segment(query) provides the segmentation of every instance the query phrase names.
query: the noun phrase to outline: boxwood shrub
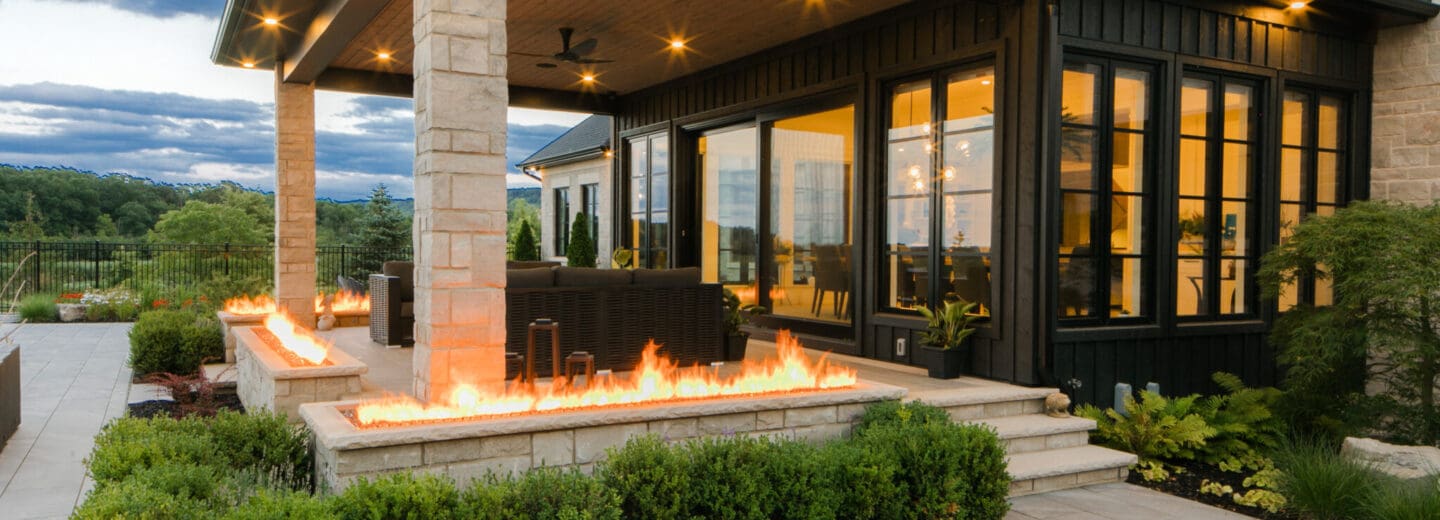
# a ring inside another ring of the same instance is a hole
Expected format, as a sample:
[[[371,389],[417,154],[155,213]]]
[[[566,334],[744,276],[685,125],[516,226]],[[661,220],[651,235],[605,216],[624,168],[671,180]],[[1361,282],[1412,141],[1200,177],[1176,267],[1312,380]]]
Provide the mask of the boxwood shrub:
[[[129,362],[137,375],[165,372],[187,375],[196,373],[204,359],[222,357],[224,353],[223,336],[213,318],[199,316],[190,312],[161,310],[142,313],[129,333],[131,349]]]
[[[616,520],[622,518],[671,519],[712,518],[817,519],[852,518],[911,519],[927,518],[1000,519],[1007,513],[1008,478],[999,439],[988,429],[952,424],[942,410],[922,405],[890,403],[873,408],[852,438],[818,445],[799,441],[733,436],[671,444],[653,436],[631,439],[625,446],[612,450],[591,476],[572,470],[541,469],[510,477],[487,476],[463,491],[442,476],[402,474],[358,481],[337,495],[317,497],[309,495],[307,433],[286,426],[282,416],[248,416],[224,412],[212,419],[119,419],[100,434],[89,463],[98,486],[75,515],[80,518],[142,517],[165,518],[319,518],[323,519],[458,518]]]

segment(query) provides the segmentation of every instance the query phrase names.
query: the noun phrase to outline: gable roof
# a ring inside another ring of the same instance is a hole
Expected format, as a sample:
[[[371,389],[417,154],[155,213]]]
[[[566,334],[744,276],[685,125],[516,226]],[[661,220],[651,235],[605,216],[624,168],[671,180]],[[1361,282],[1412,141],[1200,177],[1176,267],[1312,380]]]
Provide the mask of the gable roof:
[[[601,156],[611,147],[612,117],[605,115],[592,115],[579,123],[516,165],[520,168],[551,166],[576,162]]]

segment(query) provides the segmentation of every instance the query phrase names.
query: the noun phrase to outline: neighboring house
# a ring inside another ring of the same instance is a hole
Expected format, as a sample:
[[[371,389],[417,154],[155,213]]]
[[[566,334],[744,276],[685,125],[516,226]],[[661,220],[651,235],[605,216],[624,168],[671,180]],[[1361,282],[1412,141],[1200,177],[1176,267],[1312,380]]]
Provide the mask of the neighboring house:
[[[1288,235],[1287,225],[1370,197],[1423,202],[1440,196],[1440,62],[1434,21],[1440,6],[1421,0],[871,0],[860,2],[465,2],[466,8],[503,21],[508,39],[488,56],[450,42],[452,23],[417,23],[452,3],[393,0],[376,16],[373,2],[332,3],[344,17],[301,15],[284,25],[315,29],[285,34],[258,26],[242,7],[260,2],[236,0],[224,20],[215,62],[273,70],[278,50],[295,49],[277,75],[279,142],[314,145],[308,109],[311,87],[417,97],[417,142],[417,239],[491,241],[496,222],[482,214],[487,194],[445,183],[483,184],[484,152],[504,148],[456,129],[504,134],[485,102],[613,115],[614,143],[591,142],[532,162],[546,179],[545,224],[554,227],[555,188],[565,188],[571,214],[581,209],[585,182],[597,184],[601,266],[612,248],[626,248],[638,267],[699,267],[703,277],[771,310],[759,323],[804,334],[808,345],[899,364],[922,365],[940,355],[916,347],[927,326],[917,309],[956,296],[981,303],[984,317],[969,344],[970,374],[1032,386],[1077,383],[1076,401],[1109,404],[1115,382],[1158,383],[1171,394],[1216,390],[1210,374],[1228,370],[1253,385],[1274,385],[1281,373],[1267,336],[1278,315],[1295,305],[1328,305],[1334,292],[1326,277],[1301,279],[1279,302],[1261,299],[1254,275],[1262,256]],[[418,259],[448,278],[425,279],[441,292],[450,278],[498,286],[504,279],[441,254]],[[592,61],[554,53],[558,27],[574,27],[600,43]],[[299,199],[313,198],[313,160],[281,160],[279,178],[302,173]],[[282,225],[313,226],[313,210],[302,206],[276,216]],[[594,174],[565,174],[574,161],[589,153]],[[460,313],[436,312],[436,326],[451,326]],[[546,232],[545,253],[559,255],[554,232]],[[690,32],[656,40],[667,25]],[[308,269],[314,258],[299,255],[295,269]],[[299,305],[314,289],[294,289]],[[438,98],[453,109],[430,113]]]
[[[575,216],[582,213],[588,215],[597,251],[597,267],[610,267],[611,246],[612,160],[613,155],[611,151],[612,117],[593,114],[518,164],[523,172],[542,182],[540,215],[542,230],[542,258],[564,261]]]

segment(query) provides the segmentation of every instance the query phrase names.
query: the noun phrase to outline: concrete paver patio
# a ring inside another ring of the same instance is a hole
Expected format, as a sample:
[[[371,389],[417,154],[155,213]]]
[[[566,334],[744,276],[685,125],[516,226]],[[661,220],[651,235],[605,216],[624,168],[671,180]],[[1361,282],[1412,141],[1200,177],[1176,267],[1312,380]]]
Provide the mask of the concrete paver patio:
[[[126,366],[129,324],[25,325],[14,337],[21,344],[22,422],[15,436],[0,451],[0,517],[16,520],[66,518],[93,485],[86,476],[83,461],[93,446],[93,438],[105,423],[125,413],[131,372]],[[1106,484],[1012,499],[1013,508],[1006,520],[1095,519],[1226,519],[1246,517],[1128,484]],[[372,376],[382,380],[367,382],[366,394],[400,391],[405,383],[396,369],[407,364],[410,350],[389,350],[355,340],[364,337],[363,329],[345,329],[332,333],[347,350],[372,364]],[[867,373],[909,380],[911,370],[904,367],[867,366]],[[373,366],[384,366],[397,374],[377,375]],[[0,336],[14,326],[0,325]]]
[[[21,396],[22,420],[17,432],[0,451],[0,516],[9,519],[66,518],[91,486],[83,462],[93,448],[93,438],[108,421],[125,413],[131,372],[127,366],[129,324],[24,325],[13,338],[21,347]],[[0,335],[8,332],[13,325],[0,326]]]

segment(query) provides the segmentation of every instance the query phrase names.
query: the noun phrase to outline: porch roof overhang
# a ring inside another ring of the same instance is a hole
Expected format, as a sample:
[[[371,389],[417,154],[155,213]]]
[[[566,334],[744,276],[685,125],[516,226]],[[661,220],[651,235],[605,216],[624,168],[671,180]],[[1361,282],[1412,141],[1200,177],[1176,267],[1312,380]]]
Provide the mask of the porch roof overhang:
[[[638,91],[910,2],[906,0],[829,1],[803,0],[723,2],[695,2],[671,0],[636,0],[624,2],[507,2],[507,72],[511,106],[614,114],[618,96]],[[214,64],[268,70],[280,66],[284,82],[313,83],[319,89],[409,97],[412,89],[413,0],[227,0],[211,55]],[[574,27],[573,45],[594,37],[600,44],[588,57],[615,61],[592,64],[563,63],[547,57],[561,49],[561,27]],[[580,80],[586,73],[595,76],[593,83]],[[670,47],[677,38],[685,43],[680,49]]]

